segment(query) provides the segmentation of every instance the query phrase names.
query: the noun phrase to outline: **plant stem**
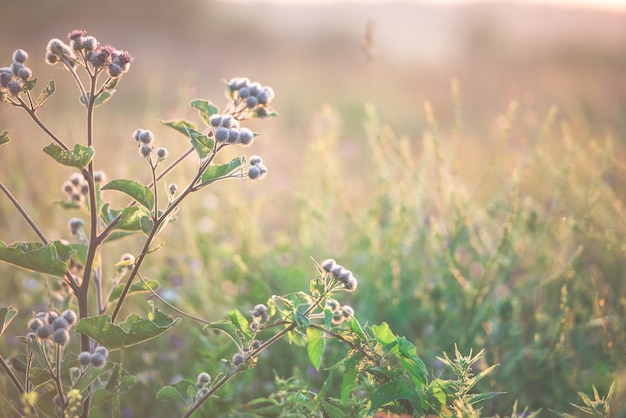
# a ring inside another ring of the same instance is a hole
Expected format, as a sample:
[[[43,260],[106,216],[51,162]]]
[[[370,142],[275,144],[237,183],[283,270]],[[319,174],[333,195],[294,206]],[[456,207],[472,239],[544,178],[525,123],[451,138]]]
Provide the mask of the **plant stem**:
[[[0,357],[0,365],[5,371],[7,373],[13,384],[20,393],[20,394],[24,394],[25,390],[15,374],[13,372],[2,356],[1,354]]]
[[[48,246],[49,242],[41,230],[34,222],[14,196],[10,192],[4,185],[0,180],[0,188],[9,199],[24,218],[39,237],[44,244]]]

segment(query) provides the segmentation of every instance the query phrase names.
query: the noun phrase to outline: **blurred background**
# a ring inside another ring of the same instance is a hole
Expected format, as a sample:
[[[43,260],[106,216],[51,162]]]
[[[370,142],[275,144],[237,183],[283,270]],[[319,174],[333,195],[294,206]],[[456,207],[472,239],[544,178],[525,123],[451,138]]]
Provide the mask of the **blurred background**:
[[[625,383],[624,288],[624,219],[626,122],[626,10],[617,2],[606,8],[538,2],[219,2],[206,0],[81,2],[74,0],[35,0],[3,3],[0,36],[0,65],[10,65],[12,52],[19,47],[31,54],[27,63],[39,81],[35,93],[54,78],[58,91],[39,113],[46,124],[69,144],[84,140],[85,126],[76,88],[66,71],[44,64],[45,46],[52,37],[65,40],[68,32],[77,28],[135,56],[112,101],[97,110],[95,163],[111,178],[126,177],[148,182],[150,173],[138,156],[131,133],[138,128],[154,130],[158,144],[177,156],[189,147],[185,138],[158,121],[184,118],[203,124],[189,102],[195,98],[209,99],[219,107],[225,106],[224,81],[240,75],[273,87],[278,119],[250,121],[246,126],[263,134],[246,153],[261,155],[271,174],[261,182],[225,182],[190,198],[176,225],[163,235],[169,249],[157,254],[145,273],[162,281],[162,291],[172,302],[210,320],[219,320],[235,306],[243,312],[273,294],[303,290],[314,269],[310,259],[336,258],[360,276],[360,290],[348,298],[372,324],[384,321],[414,342],[429,362],[458,342],[461,350],[488,348],[489,362],[502,364],[489,389],[510,392],[487,410],[505,415],[517,397],[523,407],[564,409],[577,400],[576,390],[590,392],[592,383],[605,391],[613,380]],[[60,186],[73,170],[57,167],[41,150],[50,140],[21,112],[6,105],[0,106],[0,129],[10,130],[12,142],[0,148],[0,180],[9,187],[50,239],[67,239],[67,219],[78,214],[61,210],[54,202],[61,199]],[[193,374],[232,351],[225,341],[205,337],[194,324],[185,324],[140,353],[140,348],[130,354],[142,359],[136,370],[147,370],[126,411],[131,416],[168,416],[168,407],[156,408],[150,399],[155,387]],[[48,302],[48,281],[2,265],[0,271],[6,284],[0,303],[21,307],[23,319]],[[249,399],[272,390],[272,368],[283,374],[306,368],[306,354],[300,358],[271,360],[225,391],[218,405],[237,405],[236,392]],[[37,240],[6,198],[0,198],[0,241]],[[129,239],[114,244],[104,263],[112,266],[122,252],[138,252],[140,241]],[[183,184],[196,168],[193,162],[172,173],[167,180]],[[474,293],[458,289],[458,274],[477,278]],[[3,342],[5,351],[18,350],[17,342]],[[477,300],[492,310],[476,312]],[[254,383],[254,376],[264,376],[266,384]]]

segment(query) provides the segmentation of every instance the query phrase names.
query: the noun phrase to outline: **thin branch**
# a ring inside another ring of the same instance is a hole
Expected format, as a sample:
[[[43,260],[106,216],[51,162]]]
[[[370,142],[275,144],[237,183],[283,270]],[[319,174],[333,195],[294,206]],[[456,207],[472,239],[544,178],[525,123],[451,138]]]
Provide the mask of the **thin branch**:
[[[23,394],[25,393],[24,387],[22,385],[15,374],[13,372],[2,356],[1,354],[0,356],[0,365],[6,372],[11,380],[13,384],[20,393]]]
[[[14,196],[10,192],[4,185],[0,180],[0,188],[9,199],[24,218],[39,237],[44,244],[48,246],[49,242],[41,230],[34,222]]]

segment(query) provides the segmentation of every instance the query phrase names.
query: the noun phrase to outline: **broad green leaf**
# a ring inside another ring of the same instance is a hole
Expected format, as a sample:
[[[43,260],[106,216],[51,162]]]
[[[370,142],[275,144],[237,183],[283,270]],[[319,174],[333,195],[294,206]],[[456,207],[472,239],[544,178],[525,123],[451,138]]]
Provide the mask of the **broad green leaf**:
[[[386,322],[383,322],[379,325],[373,325],[371,328],[377,341],[384,345],[387,345],[396,342],[396,337],[391,330]]]
[[[340,394],[341,399],[342,403],[346,403],[350,394],[354,388],[357,382],[357,377],[359,370],[359,360],[351,357],[344,362],[345,366],[345,371],[343,375],[342,380]]]
[[[37,107],[41,107],[42,104],[50,97],[54,94],[55,90],[55,84],[54,80],[51,80],[43,90],[42,90],[37,99]]]
[[[52,143],[42,149],[44,152],[61,164],[67,166],[79,168],[84,168],[91,160],[95,152],[92,147],[86,147],[80,144],[75,144],[73,150],[65,150],[56,144]]]
[[[108,102],[116,91],[115,89],[105,89],[104,91],[97,96],[94,102],[94,107],[96,107]],[[86,105],[85,101],[83,96],[81,95],[79,98],[81,104]]]
[[[140,227],[143,233],[147,236],[150,234],[153,228],[154,224],[150,216],[149,215],[145,215],[141,217],[140,222]]]
[[[136,314],[132,314],[122,323],[118,325],[111,323],[111,319],[109,315],[104,315],[93,317],[85,318],[79,321],[76,330],[85,334],[107,348],[112,351],[118,349],[127,348],[139,344],[154,338],[165,332],[173,326],[181,322],[179,318],[174,319],[157,309],[153,315],[153,319],[143,318]]]
[[[234,325],[246,335],[250,338],[252,338],[252,333],[248,321],[239,310],[233,308],[228,315]]]
[[[73,258],[79,263],[83,265],[86,263],[86,258],[88,249],[88,245],[83,243],[74,243],[68,245],[75,251],[72,255]]]
[[[164,125],[172,128],[179,132],[188,137],[189,136],[188,131],[197,131],[195,125],[189,122],[184,120],[180,120],[166,121],[161,120],[160,122]]]
[[[0,260],[25,269],[55,276],[63,276],[68,268],[70,256],[73,252],[72,248],[58,241],[53,241],[46,245],[42,243],[36,243],[18,242],[9,246],[0,240]]]
[[[119,82],[120,78],[111,78],[106,84],[104,87],[107,90],[114,90],[117,86]]]
[[[221,321],[216,321],[206,325],[204,329],[210,328],[215,329],[222,331],[228,335],[238,346],[243,342],[240,339],[238,332],[239,328],[233,324],[231,320],[219,320]]]
[[[377,388],[371,396],[371,403],[369,413],[375,412],[379,408],[391,402],[402,399],[408,399],[413,395],[413,391],[410,390],[402,380],[397,379],[390,382]]]
[[[469,403],[471,404],[475,404],[483,401],[489,399],[505,394],[507,393],[505,392],[484,392],[486,393],[482,393],[469,395]]]
[[[319,371],[322,359],[325,349],[325,341],[323,331],[319,329],[310,327],[306,329],[307,339],[307,351],[310,361],[317,371]]]
[[[418,379],[420,386],[426,384],[428,380],[428,376],[425,364],[423,362],[418,356],[416,347],[405,338],[403,337],[397,337],[400,358],[404,366],[414,377]]]
[[[147,209],[135,205],[127,207],[122,210],[120,220],[116,224],[114,228],[115,230],[132,231],[140,231],[142,227],[141,222],[142,218],[148,215]]]
[[[0,145],[6,144],[6,143],[10,142],[9,133],[9,131],[8,130],[4,130],[0,135]]]
[[[132,284],[129,290],[128,295],[140,293],[150,292],[150,289],[157,290],[160,286],[159,282],[149,279],[144,279],[144,281],[139,280]],[[113,289],[109,298],[109,302],[117,300],[120,296],[125,284],[120,284]]]
[[[102,187],[101,190],[116,190],[126,194],[145,207],[150,210],[154,207],[154,196],[152,190],[148,187],[135,181],[127,179],[114,179]]]
[[[446,405],[446,398],[447,400],[446,394],[438,380],[435,380],[430,383],[428,390],[432,395],[438,401],[440,405]]]
[[[203,184],[207,184],[216,179],[224,176],[230,173],[242,165],[244,161],[243,157],[236,157],[228,163],[224,164],[217,164],[211,165],[206,169],[202,175],[201,180]]]
[[[214,105],[206,100],[202,100],[198,99],[192,101],[191,104],[192,107],[197,109],[200,113],[200,115],[207,125],[210,123],[209,118],[213,115],[219,113],[219,109]]]
[[[11,306],[0,309],[0,319],[2,323],[0,327],[0,337],[4,333],[7,328],[18,313],[17,309]]]
[[[187,134],[188,134],[191,143],[201,160],[212,152],[214,145],[214,140],[206,135],[200,133],[194,130],[188,130]]]
[[[322,401],[322,407],[326,415],[330,418],[345,418],[348,412],[344,410],[338,406],[328,401],[323,400],[325,401]]]
[[[24,82],[22,90],[25,93],[31,90],[35,87],[37,80],[37,78],[33,78]]]
[[[173,400],[184,404],[188,403],[186,397],[176,388],[172,386],[165,386],[158,391],[156,395],[156,399],[161,400]]]

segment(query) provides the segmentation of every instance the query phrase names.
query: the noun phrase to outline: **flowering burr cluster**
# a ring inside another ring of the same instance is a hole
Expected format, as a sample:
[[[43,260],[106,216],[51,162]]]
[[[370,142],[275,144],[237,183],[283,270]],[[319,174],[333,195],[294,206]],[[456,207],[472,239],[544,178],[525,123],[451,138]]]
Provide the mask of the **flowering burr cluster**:
[[[248,177],[252,180],[257,180],[261,179],[265,177],[268,171],[267,167],[263,163],[261,158],[257,156],[252,156],[249,161],[250,165],[248,169]]]
[[[28,55],[24,50],[19,49],[13,52],[13,63],[8,67],[4,67],[0,68],[0,95],[5,102],[7,99],[7,95],[11,97],[17,97],[24,89],[24,83],[32,78],[32,71],[25,65]]]
[[[65,346],[70,340],[69,330],[77,321],[77,314],[73,311],[69,309],[59,314],[56,311],[42,312],[37,313],[28,323],[28,330],[29,328],[28,338],[34,340],[50,341],[61,346]]]
[[[108,350],[103,346],[99,346],[95,348],[93,353],[86,351],[80,353],[77,358],[79,363],[81,367],[85,368],[91,366],[98,369],[102,368],[106,365],[106,361],[109,355]]]
[[[209,121],[215,141],[222,144],[237,144],[246,147],[252,144],[256,135],[249,128],[241,128],[238,120],[229,114],[224,115],[216,114],[210,117]]]
[[[350,318],[354,316],[354,312],[353,308],[347,305],[340,305],[336,300],[329,299],[326,304],[332,313],[332,322],[334,325],[338,325],[344,322]]]
[[[96,70],[106,69],[108,76],[112,78],[119,78],[129,70],[133,57],[126,51],[118,50],[110,45],[100,45],[96,38],[92,36],[87,36],[85,31],[81,30],[75,30],[68,34],[69,45],[61,40],[56,38],[49,41],[46,52],[46,62],[52,66],[61,61],[70,68],[74,68],[81,58],[84,65],[88,63]]]
[[[233,100],[236,113],[245,112],[253,113],[256,117],[263,118],[268,116],[273,112],[269,105],[275,96],[274,90],[268,86],[263,86],[257,82],[252,82],[246,77],[234,77],[227,84],[227,95],[229,99]]]
[[[152,131],[148,130],[138,129],[134,131],[132,136],[138,144],[139,153],[142,157],[147,158],[151,157],[152,153],[154,150],[155,136]],[[165,147],[160,147],[155,151],[159,162],[163,160],[168,157],[168,151]]]
[[[80,205],[84,204],[89,190],[89,186],[87,181],[81,172],[75,172],[67,180],[63,182],[61,189],[64,196],[67,200]],[[94,180],[97,185],[106,181],[106,174],[102,171],[96,171],[94,174]]]
[[[326,259],[321,265],[324,271],[331,274],[333,278],[343,285],[343,289],[348,291],[352,291],[356,290],[357,286],[357,280],[354,276],[351,271],[346,269],[342,266],[336,263],[334,259]]]

